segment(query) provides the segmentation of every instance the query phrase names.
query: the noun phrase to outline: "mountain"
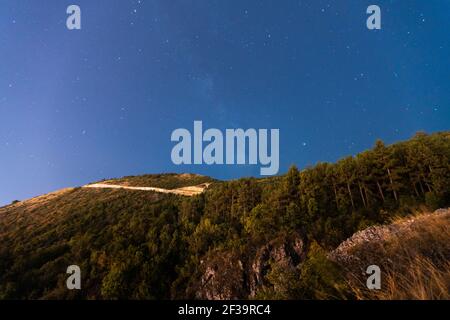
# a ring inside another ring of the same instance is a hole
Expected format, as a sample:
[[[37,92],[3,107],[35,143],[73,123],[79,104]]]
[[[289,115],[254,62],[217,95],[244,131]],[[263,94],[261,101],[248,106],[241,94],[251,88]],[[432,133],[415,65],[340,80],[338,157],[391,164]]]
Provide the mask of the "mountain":
[[[389,251],[393,242],[382,237],[383,250],[359,239],[362,231],[406,221],[419,211],[428,212],[450,206],[450,132],[443,132],[430,135],[419,133],[410,140],[387,146],[378,140],[375,147],[356,156],[343,159],[334,164],[321,163],[300,171],[293,166],[284,176],[263,179],[247,178],[231,181],[218,181],[208,177],[190,174],[169,174],[137,176],[105,180],[86,186],[66,189],[0,208],[0,299],[174,299],[187,298],[210,299],[259,298],[266,299],[399,298],[445,298],[437,289],[427,295],[408,295],[382,290],[376,296],[365,289],[360,280],[355,282],[351,274],[360,274],[366,263],[377,264],[388,273],[391,266],[384,262],[392,257],[409,257],[399,249]],[[427,230],[411,229],[399,234],[401,244],[411,238],[411,248],[423,243],[421,264],[414,264],[415,269],[431,265],[439,276],[438,287],[448,284],[449,241],[447,214],[444,218],[440,218]],[[66,268],[75,264],[81,268],[82,290],[68,290],[66,286]],[[346,247],[357,248],[354,256],[365,263],[355,265],[339,258]],[[406,270],[409,262],[398,258],[395,270]],[[439,230],[439,239],[431,238],[429,230]],[[425,221],[435,221],[429,213]],[[397,286],[410,279],[406,276]]]

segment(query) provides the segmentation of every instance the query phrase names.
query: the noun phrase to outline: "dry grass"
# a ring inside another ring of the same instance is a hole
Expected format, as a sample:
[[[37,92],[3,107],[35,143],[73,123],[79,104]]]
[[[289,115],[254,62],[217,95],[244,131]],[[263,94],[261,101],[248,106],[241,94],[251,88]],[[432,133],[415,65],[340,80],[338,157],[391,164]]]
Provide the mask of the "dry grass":
[[[398,232],[392,234],[383,241],[368,244],[353,248],[352,253],[357,259],[350,264],[346,266],[350,286],[357,299],[408,300],[419,300],[450,299],[450,209],[433,214],[418,215],[413,218],[398,220],[394,223],[407,227],[398,228]],[[372,264],[380,266],[382,272],[381,277],[381,290],[367,290],[365,269]]]
[[[405,274],[401,274],[389,273],[385,280],[385,291],[383,291],[377,296],[382,299],[412,299],[419,300],[450,299],[450,263],[448,262],[438,268],[432,261],[424,257],[417,257],[407,266]]]
[[[356,286],[354,281],[349,282],[356,298],[360,300],[371,300],[375,299],[380,300],[450,300],[450,263],[448,262],[441,266],[437,266],[427,258],[421,256],[413,259],[409,264],[405,265],[403,272],[388,270],[382,280],[382,289],[378,291],[370,291],[364,288],[365,284],[360,280]]]

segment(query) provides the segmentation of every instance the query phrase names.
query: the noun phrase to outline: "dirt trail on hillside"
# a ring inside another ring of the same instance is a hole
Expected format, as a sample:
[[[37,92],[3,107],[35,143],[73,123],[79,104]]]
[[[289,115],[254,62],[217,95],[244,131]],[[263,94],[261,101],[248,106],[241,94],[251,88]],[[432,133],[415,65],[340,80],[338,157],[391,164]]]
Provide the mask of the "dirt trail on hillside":
[[[91,184],[83,186],[83,188],[88,188],[111,189],[123,189],[130,190],[151,191],[161,193],[180,195],[187,196],[194,196],[200,194],[204,192],[204,190],[208,188],[209,184],[207,183],[195,186],[190,186],[174,189],[167,189],[152,187],[135,187],[111,184],[95,183],[96,184]]]

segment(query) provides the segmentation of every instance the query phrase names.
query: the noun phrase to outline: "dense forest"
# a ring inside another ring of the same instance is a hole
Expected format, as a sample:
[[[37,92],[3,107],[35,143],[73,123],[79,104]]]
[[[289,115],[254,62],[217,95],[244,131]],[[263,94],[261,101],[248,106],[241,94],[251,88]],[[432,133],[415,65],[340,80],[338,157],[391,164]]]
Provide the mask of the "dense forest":
[[[48,197],[15,203],[0,209],[0,299],[169,299],[192,298],[246,298],[299,299],[351,297],[338,277],[339,269],[325,255],[357,231],[372,225],[389,223],[393,217],[409,215],[419,208],[435,209],[450,206],[450,132],[431,134],[419,133],[410,140],[387,146],[379,140],[372,149],[334,163],[321,163],[300,171],[293,165],[284,176],[263,179],[247,178],[225,182],[215,181],[207,191],[195,197],[183,197],[142,191],[69,189]],[[208,282],[217,270],[226,274],[227,281],[240,283],[229,288],[226,294],[218,295],[204,290],[220,291],[220,288],[208,288]],[[75,264],[82,269],[82,290],[69,291],[66,287],[66,267]],[[291,255],[284,257],[275,248],[282,248]],[[164,184],[176,186],[180,184],[164,180]]]

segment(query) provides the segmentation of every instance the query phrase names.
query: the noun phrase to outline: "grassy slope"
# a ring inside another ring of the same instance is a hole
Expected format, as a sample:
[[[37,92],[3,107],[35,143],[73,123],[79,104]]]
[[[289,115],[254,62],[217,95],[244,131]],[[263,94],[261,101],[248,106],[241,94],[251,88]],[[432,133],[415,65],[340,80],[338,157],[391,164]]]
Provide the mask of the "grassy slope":
[[[372,227],[357,233],[334,252],[334,259],[338,260],[345,270],[351,287],[355,295],[359,299],[450,299],[450,209],[443,209],[432,213],[420,214],[413,217],[397,219],[391,225]],[[379,265],[382,272],[382,290],[366,290],[364,270],[368,265]]]
[[[104,190],[76,188],[62,191],[0,208],[0,288],[0,298],[75,298],[77,293],[68,291],[65,287],[65,270],[69,265],[76,264],[82,268],[85,280],[83,294],[93,298],[100,298],[102,279],[108,274],[108,267],[115,262],[120,262],[123,255],[131,255],[126,250],[135,250],[142,255],[142,259],[151,260],[151,254],[149,248],[145,246],[146,241],[155,242],[154,235],[147,234],[168,225],[175,225],[173,208],[179,199],[175,196],[144,191]],[[152,268],[164,274],[160,268],[166,261],[152,263]],[[165,274],[170,278],[172,270],[166,269]],[[164,283],[170,281],[162,275],[160,280]]]

